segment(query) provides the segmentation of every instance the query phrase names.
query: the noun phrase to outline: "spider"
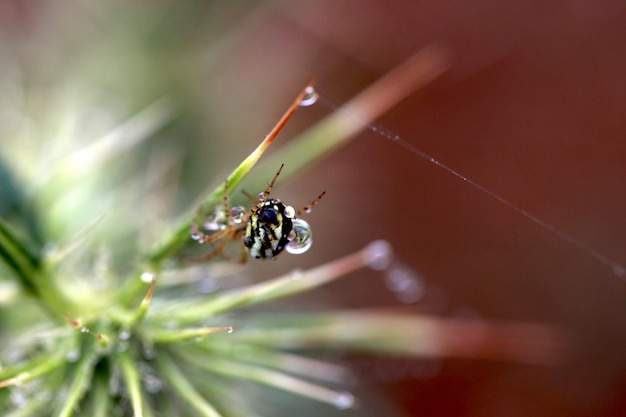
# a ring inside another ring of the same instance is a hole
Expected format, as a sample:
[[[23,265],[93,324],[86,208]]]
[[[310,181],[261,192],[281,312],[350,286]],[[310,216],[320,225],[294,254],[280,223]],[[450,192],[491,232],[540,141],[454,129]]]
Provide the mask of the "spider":
[[[284,166],[282,164],[269,185],[256,199],[246,194],[256,205],[246,212],[237,212],[238,207],[234,208],[232,213],[229,207],[227,188],[225,183],[223,198],[223,219],[220,219],[220,230],[212,234],[206,234],[199,229],[195,221],[191,225],[191,234],[193,238],[201,243],[213,243],[219,241],[211,252],[203,256],[186,260],[193,263],[208,261],[219,255],[229,258],[233,258],[225,253],[224,249],[230,241],[241,239],[243,244],[241,257],[235,260],[244,263],[249,255],[256,259],[275,259],[291,241],[298,239],[297,231],[293,221],[307,224],[298,218],[303,212],[307,212],[323,198],[325,191],[303,208],[297,211],[291,206],[287,206],[278,199],[269,197],[274,185]]]

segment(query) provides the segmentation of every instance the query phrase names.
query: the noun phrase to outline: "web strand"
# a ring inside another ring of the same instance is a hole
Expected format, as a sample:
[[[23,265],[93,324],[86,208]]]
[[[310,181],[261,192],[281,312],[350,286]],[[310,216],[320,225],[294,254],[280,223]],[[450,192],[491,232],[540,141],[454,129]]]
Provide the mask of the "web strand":
[[[370,124],[368,128],[379,135],[401,146],[412,153],[426,160],[489,196],[510,209],[533,222],[596,260],[610,269],[613,274],[623,279],[626,279],[626,267],[587,244],[562,231],[551,224],[545,221],[528,211],[518,206],[482,185],[474,181],[403,139],[400,136],[389,130],[376,125]],[[335,105],[325,98],[319,100],[331,109],[337,109]]]

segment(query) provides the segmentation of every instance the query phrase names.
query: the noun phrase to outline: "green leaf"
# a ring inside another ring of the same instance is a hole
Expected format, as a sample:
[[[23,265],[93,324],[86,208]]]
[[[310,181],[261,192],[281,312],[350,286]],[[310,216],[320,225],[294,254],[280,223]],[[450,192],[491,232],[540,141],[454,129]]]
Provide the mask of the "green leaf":
[[[33,294],[37,294],[39,289],[34,281],[36,273],[40,265],[40,259],[39,255],[32,251],[26,243],[23,238],[19,237],[11,225],[7,223],[5,219],[0,217],[0,257],[4,262],[14,273],[23,287]]]

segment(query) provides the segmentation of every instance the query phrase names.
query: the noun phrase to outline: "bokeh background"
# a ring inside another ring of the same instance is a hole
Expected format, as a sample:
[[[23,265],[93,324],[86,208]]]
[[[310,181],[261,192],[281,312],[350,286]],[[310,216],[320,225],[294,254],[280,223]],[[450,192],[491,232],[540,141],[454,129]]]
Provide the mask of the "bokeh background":
[[[281,135],[277,148],[419,49],[434,42],[447,46],[453,58],[449,72],[378,120],[379,125],[504,198],[610,258],[626,263],[626,4],[618,0],[499,0],[457,1],[361,0],[186,2],[167,0],[126,2],[3,0],[0,4],[0,119],[2,135],[51,142],[67,111],[83,110],[79,118],[87,138],[98,134],[114,116],[129,115],[164,97],[176,105],[176,116],[133,159],[133,164],[168,163],[174,187],[168,205],[152,207],[151,216],[176,215],[210,185],[216,185],[259,142],[305,82],[314,77],[324,102],[300,111]],[[574,343],[559,367],[546,367],[487,361],[348,358],[366,383],[377,387],[407,416],[626,416],[626,282],[594,257],[415,154],[372,131],[364,131],[357,139],[276,189],[282,200],[304,205],[323,189],[328,194],[308,217],[314,229],[315,247],[304,256],[282,256],[279,262],[248,264],[249,273],[260,279],[296,267],[307,267],[343,255],[381,237],[392,242],[412,292],[397,293],[381,273],[357,274],[312,295],[330,305],[359,308],[399,306],[440,315],[541,322],[560,326],[571,333]],[[157,147],[173,157],[156,162],[146,157]],[[26,108],[32,118],[21,117]]]

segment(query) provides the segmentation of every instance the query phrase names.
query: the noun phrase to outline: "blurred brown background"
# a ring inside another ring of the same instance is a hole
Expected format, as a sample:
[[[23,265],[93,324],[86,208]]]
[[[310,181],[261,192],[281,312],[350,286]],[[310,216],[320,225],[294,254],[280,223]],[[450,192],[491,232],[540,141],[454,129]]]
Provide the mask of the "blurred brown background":
[[[340,105],[408,56],[433,41],[446,45],[454,56],[450,72],[382,117],[379,124],[466,176],[610,258],[626,264],[626,2],[616,0],[476,1],[343,0],[240,2],[236,3],[158,1],[132,3],[4,1],[0,4],[1,46],[20,59],[20,68],[29,87],[53,91],[71,79],[80,87],[114,94],[131,108],[167,94],[185,104],[171,129],[186,155],[180,206],[208,185],[202,179],[222,178],[265,134],[304,82],[313,76],[323,97]],[[276,190],[281,199],[303,205],[324,188],[328,194],[308,218],[315,231],[315,247],[303,257],[288,257],[270,265],[247,265],[265,276],[288,268],[311,266],[355,250],[376,238],[390,240],[400,260],[415,270],[426,296],[408,307],[447,316],[462,315],[557,324],[571,331],[577,343],[561,367],[552,368],[485,361],[453,360],[437,361],[353,359],[367,383],[380,384],[407,416],[626,416],[626,281],[590,255],[429,162],[369,130],[348,145]],[[347,307],[401,306],[378,272],[352,276],[323,290],[333,302]],[[285,141],[333,109],[321,104],[300,111],[281,136]]]

